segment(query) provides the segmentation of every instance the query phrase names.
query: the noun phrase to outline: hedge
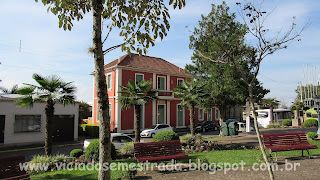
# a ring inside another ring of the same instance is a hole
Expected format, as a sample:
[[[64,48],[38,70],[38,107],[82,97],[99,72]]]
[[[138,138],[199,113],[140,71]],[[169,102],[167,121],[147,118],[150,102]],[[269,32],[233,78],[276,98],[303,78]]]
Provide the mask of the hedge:
[[[163,130],[165,131],[162,131],[158,133],[154,136],[153,141],[154,142],[166,141],[179,140],[179,135],[173,131],[167,130]]]
[[[89,145],[86,149],[85,153],[85,157],[89,160],[99,161],[99,140],[97,139],[92,141],[91,141]],[[112,159],[116,159],[116,151],[115,147],[113,143],[111,143],[111,157]]]
[[[81,124],[79,127],[79,135],[83,136],[92,137],[99,137],[99,125],[82,124]]]
[[[304,122],[303,126],[304,124],[304,127],[318,127],[318,120],[316,119],[308,119]]]
[[[292,126],[292,120],[290,119],[286,119],[282,121],[282,126]]]

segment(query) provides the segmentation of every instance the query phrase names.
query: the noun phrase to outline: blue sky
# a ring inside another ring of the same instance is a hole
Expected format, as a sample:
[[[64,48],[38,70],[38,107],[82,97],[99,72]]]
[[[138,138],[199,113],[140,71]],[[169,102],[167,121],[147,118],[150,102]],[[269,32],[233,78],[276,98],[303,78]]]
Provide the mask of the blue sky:
[[[43,5],[32,0],[2,0],[0,4],[0,63],[0,86],[10,87],[14,84],[33,83],[32,74],[37,73],[44,75],[57,74],[64,80],[68,82],[73,81],[78,88],[77,99],[88,102],[92,102],[93,86],[93,77],[89,74],[94,70],[93,59],[92,55],[88,54],[87,49],[92,45],[92,13],[85,15],[84,19],[74,23],[73,31],[65,31],[58,28],[58,18],[47,11]],[[268,0],[264,5],[264,9],[269,13],[275,6],[276,8],[267,22],[269,28],[275,32],[290,25],[293,16],[296,16],[296,21],[301,28],[306,23],[311,22],[310,26],[302,33],[302,42],[293,42],[288,49],[282,50],[266,58],[261,65],[261,73],[258,77],[265,87],[272,91],[266,97],[275,97],[290,106],[296,95],[295,89],[300,81],[304,81],[303,72],[303,66],[308,64],[317,68],[315,75],[318,81],[320,77],[320,40],[319,36],[320,20],[320,2],[316,0]],[[221,4],[221,0],[187,0],[186,7],[181,10],[174,10],[170,7],[171,18],[170,22],[171,28],[166,38],[162,41],[157,41],[155,47],[150,47],[147,55],[163,58],[182,68],[189,63],[192,52],[189,48],[189,36],[203,14],[207,15],[210,11],[212,3]],[[125,54],[118,49],[105,56],[105,64]],[[236,0],[226,0],[232,12],[237,12]],[[110,42],[117,43],[122,42],[115,31],[110,37]],[[248,43],[255,44],[251,37],[248,37]]]

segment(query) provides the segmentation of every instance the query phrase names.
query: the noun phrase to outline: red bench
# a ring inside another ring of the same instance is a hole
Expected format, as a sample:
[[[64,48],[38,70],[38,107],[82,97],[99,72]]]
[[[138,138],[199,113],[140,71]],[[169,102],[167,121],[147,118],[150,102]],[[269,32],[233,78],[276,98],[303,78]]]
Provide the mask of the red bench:
[[[276,161],[277,159],[277,152],[282,151],[302,150],[302,157],[303,155],[303,150],[307,150],[310,159],[310,154],[308,150],[311,149],[315,149],[319,148],[315,145],[311,145],[307,140],[306,134],[303,132],[298,132],[296,133],[288,133],[268,134],[263,134],[263,139],[265,147],[265,148],[270,150],[270,155],[273,151],[275,153]]]
[[[24,163],[25,161],[25,157],[21,155],[15,155],[17,156],[12,156],[0,158],[0,179],[3,180],[22,180],[20,179],[26,180],[30,180],[29,174],[26,173],[26,171],[20,169],[20,163]]]
[[[151,162],[164,161],[168,161],[173,159],[177,160],[180,159],[187,159],[189,155],[187,155],[182,152],[180,140],[176,140],[172,141],[155,142],[145,143],[135,143],[134,146],[134,155],[138,162],[147,162],[145,161]]]

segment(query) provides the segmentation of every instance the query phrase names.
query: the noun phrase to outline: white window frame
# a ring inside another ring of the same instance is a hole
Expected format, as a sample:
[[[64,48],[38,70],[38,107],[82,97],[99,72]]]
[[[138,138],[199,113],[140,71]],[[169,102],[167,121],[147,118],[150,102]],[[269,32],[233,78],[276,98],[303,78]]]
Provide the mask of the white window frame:
[[[220,120],[220,110],[219,109],[215,109],[215,118],[216,120]]]
[[[107,76],[107,82],[108,90],[112,90],[112,73],[108,73]],[[108,85],[108,78],[110,74],[110,85]]]
[[[177,104],[176,108],[177,106],[176,110],[177,108],[177,113],[176,120],[177,118],[176,122],[176,126],[179,127],[185,127],[185,108],[180,104]],[[182,126],[178,126],[178,106],[180,105],[182,107],[183,113],[183,125]]]
[[[211,121],[213,121],[212,113],[212,108],[208,109],[207,114],[207,121],[209,121],[209,111],[210,109],[211,111]]]
[[[144,74],[140,73],[135,73],[135,84],[137,84],[137,80],[136,82],[137,78],[136,79],[137,75],[142,75],[142,80],[144,80]]]
[[[198,119],[202,121],[203,119],[204,121],[204,109],[203,108],[199,108],[198,111]],[[202,110],[202,119],[200,119],[200,110]]]
[[[158,117],[158,112],[159,114],[158,109],[159,111],[159,105],[164,105],[164,124],[168,124],[166,122],[167,117],[166,119],[167,115],[166,117],[166,104],[157,104],[157,124],[159,124]]]
[[[177,78],[177,86],[179,86],[179,82],[178,84],[179,80],[182,80],[182,83],[184,83],[184,79],[182,78]]]
[[[167,85],[166,80],[166,76],[157,76],[157,90],[161,91],[165,91],[166,89],[166,83]],[[162,90],[159,89],[159,78],[164,78],[164,89]]]
[[[109,103],[109,111],[110,123],[112,123],[112,103]]]

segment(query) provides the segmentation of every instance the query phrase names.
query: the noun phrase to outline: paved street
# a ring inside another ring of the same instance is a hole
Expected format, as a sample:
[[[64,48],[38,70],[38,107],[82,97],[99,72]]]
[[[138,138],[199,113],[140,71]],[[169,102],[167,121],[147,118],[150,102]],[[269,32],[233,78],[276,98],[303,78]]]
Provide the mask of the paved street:
[[[38,147],[34,147],[32,148],[26,148],[18,151],[12,152],[2,152],[4,151],[0,149],[0,157],[10,156],[14,155],[18,155],[20,154],[25,156],[26,160],[26,161],[30,161],[34,155],[44,155],[45,153],[44,148]],[[83,145],[81,144],[70,144],[68,145],[58,145],[53,148],[53,154],[60,154],[69,155],[71,150],[76,149],[82,149]],[[8,150],[6,151],[11,151],[9,150]],[[75,141],[74,143],[76,143]]]
[[[21,154],[25,156],[27,161],[31,160],[34,155],[44,155],[44,148],[38,145],[32,146],[22,147],[22,150],[16,150],[19,149],[14,147],[10,148],[0,148],[0,157],[15,155]],[[258,143],[255,131],[248,133],[241,133],[237,136],[232,136],[232,142],[254,147],[258,145]],[[57,145],[54,146],[53,150],[53,154],[62,154],[69,155],[73,149],[83,149],[82,139],[79,145],[79,142],[68,142]],[[276,129],[261,129],[261,134],[289,132],[316,132],[317,128],[280,128]],[[229,135],[228,137],[224,137],[213,139],[213,141],[216,141],[222,144],[227,144],[231,143],[231,138]],[[211,131],[203,133],[204,138],[215,137],[219,135],[219,131]],[[141,142],[152,142],[152,138],[141,138]],[[13,150],[15,152],[5,152]]]

